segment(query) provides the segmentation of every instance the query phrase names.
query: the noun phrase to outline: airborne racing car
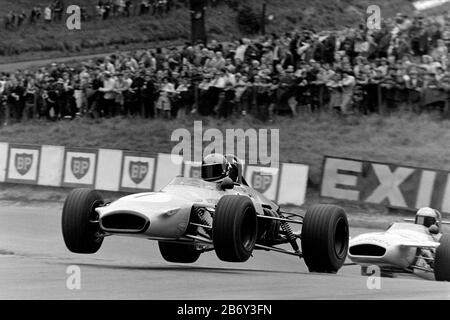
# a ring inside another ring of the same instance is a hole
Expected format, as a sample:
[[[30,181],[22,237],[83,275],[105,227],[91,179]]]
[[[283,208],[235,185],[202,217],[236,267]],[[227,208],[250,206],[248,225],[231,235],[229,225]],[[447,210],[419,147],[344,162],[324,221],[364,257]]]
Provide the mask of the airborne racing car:
[[[313,206],[302,215],[282,212],[280,207],[253,189],[242,178],[238,184],[227,178],[221,183],[209,182],[195,178],[177,177],[159,192],[152,192],[129,195],[110,203],[105,203],[99,191],[84,189],[75,189],[67,196],[62,213],[62,233],[67,248],[72,252],[82,254],[91,254],[98,251],[105,237],[116,235],[133,237],[158,241],[161,254],[166,261],[177,263],[194,263],[203,252],[214,251],[220,260],[230,262],[246,262],[255,250],[274,251],[303,258],[310,272],[335,273],[342,267],[347,255],[349,236],[349,229],[346,214],[342,208],[329,205],[321,205]],[[301,232],[293,232],[291,224],[302,225]],[[279,246],[289,244],[292,249]],[[301,249],[298,244],[297,239],[301,239]]]
[[[420,224],[402,223],[394,223],[385,232],[377,232],[362,234],[351,239],[349,247],[349,258],[356,264],[360,265],[362,275],[369,275],[368,268],[372,266],[378,266],[381,271],[381,275],[392,276],[396,273],[414,273],[415,270],[419,270],[434,274],[435,280],[440,281],[450,281],[450,234],[444,234],[440,237],[439,241],[430,233],[428,228]]]

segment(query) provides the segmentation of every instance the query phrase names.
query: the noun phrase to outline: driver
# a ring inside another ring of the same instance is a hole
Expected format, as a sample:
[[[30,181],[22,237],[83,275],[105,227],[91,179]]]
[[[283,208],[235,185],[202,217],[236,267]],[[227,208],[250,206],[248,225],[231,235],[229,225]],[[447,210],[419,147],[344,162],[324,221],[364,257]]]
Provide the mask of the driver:
[[[418,210],[415,217],[415,224],[422,225],[427,228],[431,236],[435,241],[439,241],[442,235],[440,232],[440,228],[442,217],[439,211],[428,207],[425,207]],[[419,249],[417,262],[415,263],[419,266],[427,268],[434,268],[434,255],[431,249]]]
[[[227,176],[228,178],[231,171],[231,165],[226,158],[226,157],[221,154],[214,153],[207,156],[202,160],[201,175],[202,179],[209,182],[215,182],[219,183],[223,181]]]

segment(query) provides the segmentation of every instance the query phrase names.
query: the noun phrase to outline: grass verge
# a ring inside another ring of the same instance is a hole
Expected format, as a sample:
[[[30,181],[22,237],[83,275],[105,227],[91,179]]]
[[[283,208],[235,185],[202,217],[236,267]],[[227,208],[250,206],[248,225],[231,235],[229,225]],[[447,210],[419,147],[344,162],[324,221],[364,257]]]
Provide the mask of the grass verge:
[[[36,25],[25,24],[16,30],[4,30],[3,25],[0,35],[0,63],[10,61],[6,59],[2,61],[2,57],[7,57],[24,55],[28,59],[32,59],[35,54],[38,59],[43,57],[43,52],[47,53],[46,58],[73,53],[88,54],[92,52],[115,50],[124,46],[136,46],[140,44],[154,43],[160,41],[190,39],[190,13],[184,5],[179,5],[165,18],[156,18],[150,15],[140,16],[134,16],[130,18],[116,18],[105,21],[95,19],[82,23],[82,29],[70,31],[66,26],[66,16],[62,21],[49,24],[41,22]],[[280,33],[298,29],[308,28],[318,30],[357,26],[365,20],[367,6],[374,4],[371,0],[268,0],[267,14],[273,16],[274,20],[267,25],[267,33]],[[224,4],[207,10],[207,30],[210,38],[215,38],[219,40],[229,40],[243,35],[237,23],[237,12]],[[376,4],[380,6],[383,17],[389,17],[394,15],[398,12],[411,13],[413,9],[411,2],[406,0],[378,0]],[[3,0],[2,5],[2,12],[14,11],[18,13],[25,9],[28,14],[36,3],[32,0]],[[261,14],[262,0],[242,0],[237,2],[241,4],[248,3],[257,17]],[[69,4],[86,6],[92,14],[94,3],[89,0],[73,0]]]

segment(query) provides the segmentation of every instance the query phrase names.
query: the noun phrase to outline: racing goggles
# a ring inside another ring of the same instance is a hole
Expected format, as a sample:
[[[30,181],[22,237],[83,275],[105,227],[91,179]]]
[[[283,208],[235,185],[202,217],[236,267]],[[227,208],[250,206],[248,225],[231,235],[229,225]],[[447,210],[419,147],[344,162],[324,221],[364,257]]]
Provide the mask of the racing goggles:
[[[416,216],[416,218],[415,223],[418,224],[426,226],[424,227],[429,227],[434,224],[436,223],[436,218],[432,217],[420,216]]]

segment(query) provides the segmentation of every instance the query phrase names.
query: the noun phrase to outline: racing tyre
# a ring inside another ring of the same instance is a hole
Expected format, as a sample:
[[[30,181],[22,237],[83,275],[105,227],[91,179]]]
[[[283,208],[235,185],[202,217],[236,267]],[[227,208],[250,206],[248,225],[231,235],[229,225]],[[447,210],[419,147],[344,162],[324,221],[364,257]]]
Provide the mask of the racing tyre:
[[[440,240],[440,244],[436,251],[434,266],[435,281],[450,281],[450,234],[443,234]]]
[[[342,208],[331,205],[318,205],[310,208],[306,213],[303,223],[301,238],[301,243],[304,260],[310,272],[329,273],[337,273],[344,263],[347,255],[349,238],[349,230],[348,221],[345,212]]]
[[[216,208],[213,221],[212,235],[215,252],[220,260],[230,262],[244,262],[248,260],[252,253],[256,243],[257,235],[257,215],[251,199],[245,196],[229,195],[222,197],[219,201]]]
[[[195,245],[164,242],[159,241],[159,249],[162,256],[166,261],[174,263],[193,263],[197,261],[200,256],[200,251],[196,250]]]
[[[103,199],[99,192],[87,189],[74,189],[68,196],[64,204],[62,215],[62,232],[65,243],[68,249],[73,253],[86,254],[92,254],[97,252],[100,248],[104,238],[99,236],[100,228],[97,214],[94,209],[104,204]]]

